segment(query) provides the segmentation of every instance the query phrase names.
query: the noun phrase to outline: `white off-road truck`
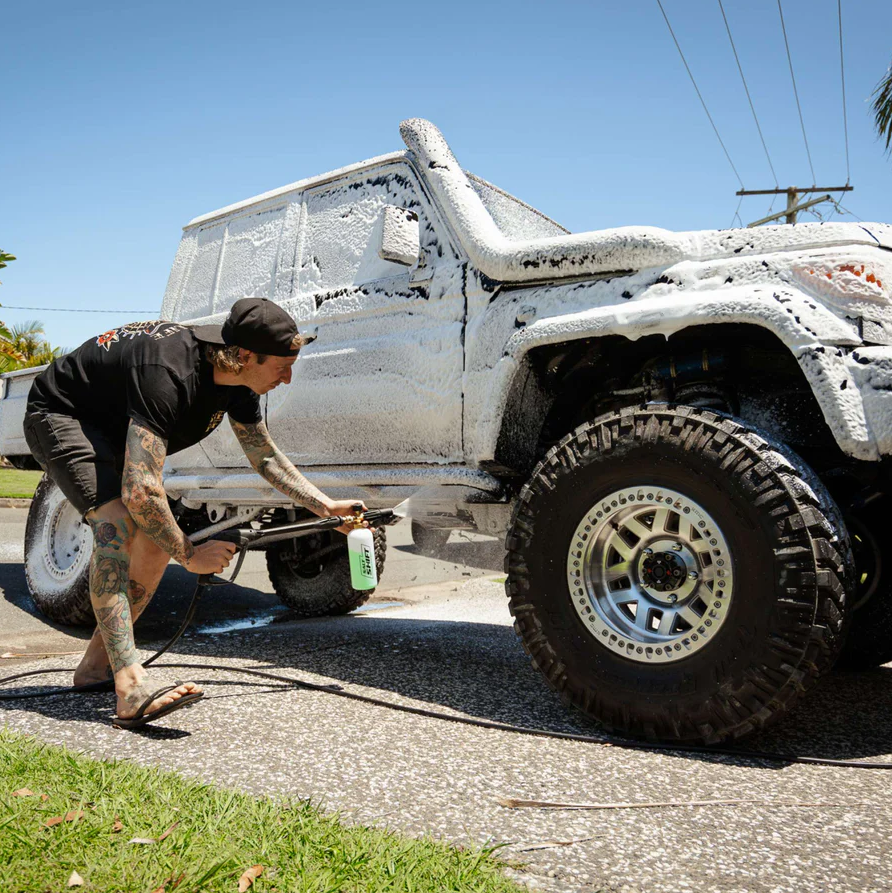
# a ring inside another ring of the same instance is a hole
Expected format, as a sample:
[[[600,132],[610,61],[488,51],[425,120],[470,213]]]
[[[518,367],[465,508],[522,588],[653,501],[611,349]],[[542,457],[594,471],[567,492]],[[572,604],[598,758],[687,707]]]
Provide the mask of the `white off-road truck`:
[[[507,593],[517,632],[535,666],[564,700],[618,731],[667,740],[715,742],[756,730],[783,713],[841,655],[851,665],[869,667],[892,659],[892,582],[889,519],[892,452],[892,228],[883,224],[834,223],[679,233],[638,226],[571,234],[549,218],[461,168],[439,130],[424,120],[409,120],[400,127],[407,149],[272,191],[195,219],[185,227],[159,317],[186,323],[221,322],[235,299],[267,295],[319,336],[300,356],[291,386],[273,391],[265,401],[266,422],[277,444],[326,492],[385,507],[436,484],[415,533],[427,543],[442,541],[453,526],[506,536]],[[200,445],[168,459],[164,484],[181,524],[190,531],[219,529],[259,517],[297,518],[300,513],[255,475],[225,424]],[[86,580],[91,535],[51,482],[39,486],[28,520],[25,568],[35,602],[48,617],[68,623],[91,620]],[[277,545],[266,554],[272,583],[284,602],[307,616],[349,611],[366,597],[350,589],[344,541],[322,535]],[[31,372],[4,376],[0,453],[28,461],[20,428]]]

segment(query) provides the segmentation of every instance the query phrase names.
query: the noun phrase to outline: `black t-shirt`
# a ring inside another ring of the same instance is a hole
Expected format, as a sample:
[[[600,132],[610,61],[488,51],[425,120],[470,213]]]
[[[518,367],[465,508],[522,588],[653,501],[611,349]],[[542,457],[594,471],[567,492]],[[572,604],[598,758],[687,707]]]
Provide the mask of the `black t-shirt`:
[[[191,328],[163,320],[128,324],[91,339],[72,352],[54,361],[35,381],[29,394],[28,409],[68,415],[97,425],[123,454],[128,426],[131,419],[168,441],[167,454],[176,453],[202,440],[216,428],[228,412],[231,419],[244,424],[256,424],[262,420],[258,395],[245,386],[222,386],[214,383],[212,365],[204,357],[204,345],[197,340]]]

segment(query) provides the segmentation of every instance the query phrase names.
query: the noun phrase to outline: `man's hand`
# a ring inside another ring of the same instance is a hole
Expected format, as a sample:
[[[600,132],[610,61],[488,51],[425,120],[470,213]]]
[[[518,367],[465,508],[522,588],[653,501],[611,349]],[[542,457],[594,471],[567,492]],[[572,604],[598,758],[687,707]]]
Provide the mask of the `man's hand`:
[[[218,574],[229,565],[236,550],[236,545],[229,542],[210,540],[195,547],[193,555],[180,563],[190,572],[201,575],[212,574]]]
[[[362,512],[366,511],[367,507],[361,500],[327,500],[325,507],[326,515],[322,515],[328,517],[336,515],[343,516],[355,514],[354,506],[360,505]],[[351,525],[344,525],[335,529],[347,535],[354,526]],[[363,527],[369,527],[368,522],[363,521]]]

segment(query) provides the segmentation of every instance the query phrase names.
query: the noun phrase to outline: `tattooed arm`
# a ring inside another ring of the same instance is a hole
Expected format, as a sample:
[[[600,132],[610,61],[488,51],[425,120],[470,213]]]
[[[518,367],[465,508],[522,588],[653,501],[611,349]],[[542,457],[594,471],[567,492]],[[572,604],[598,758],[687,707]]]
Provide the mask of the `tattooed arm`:
[[[253,468],[273,486],[296,503],[305,507],[322,518],[334,514],[335,501],[330,499],[306,479],[282,452],[275,445],[264,423],[243,424],[230,419],[231,426]]]
[[[122,487],[122,499],[135,523],[145,533],[161,548],[180,563],[186,563],[194,554],[194,547],[176,523],[168,504],[162,481],[162,470],[167,448],[166,440],[132,420],[128,429]]]
[[[162,471],[167,449],[167,441],[131,419],[127,437],[122,486],[122,499],[133,521],[158,546],[189,570],[199,574],[218,573],[226,566],[235,548],[234,544],[212,541],[194,547],[177,523],[169,507],[162,480]]]

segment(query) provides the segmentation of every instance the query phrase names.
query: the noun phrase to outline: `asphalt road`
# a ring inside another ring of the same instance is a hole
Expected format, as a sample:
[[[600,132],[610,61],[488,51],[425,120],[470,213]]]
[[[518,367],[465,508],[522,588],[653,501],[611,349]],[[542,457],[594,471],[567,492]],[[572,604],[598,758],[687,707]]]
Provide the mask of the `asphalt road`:
[[[318,693],[256,683],[233,671],[241,666],[269,669],[388,700],[472,718],[598,735],[597,725],[564,708],[531,668],[513,634],[498,571],[498,544],[452,542],[438,561],[418,556],[399,527],[392,529],[388,565],[372,609],[351,617],[291,622],[273,603],[261,566],[252,563],[249,576],[205,605],[194,633],[179,643],[174,660],[202,665],[189,674],[206,687],[208,697],[193,709],[173,714],[154,730],[131,734],[110,727],[111,694],[0,703],[9,727],[101,757],[122,757],[250,791],[308,798],[352,820],[462,842],[501,844],[501,857],[518,866],[515,876],[531,886],[557,890],[672,891],[753,891],[757,893],[879,891],[892,890],[892,862],[887,857],[887,840],[892,829],[892,774],[882,771],[819,767],[690,754],[632,750],[469,727]],[[892,762],[892,671],[884,667],[866,674],[832,674],[776,730],[746,741],[756,749]],[[39,621],[29,614],[15,544],[20,544],[23,514],[0,516],[0,532],[8,548],[0,564],[0,652],[9,644],[38,641]],[[140,641],[146,648],[167,636],[184,599],[189,577],[175,570],[168,575]],[[753,803],[673,807],[582,809],[507,808],[498,802],[505,798],[568,803],[618,804],[743,799]],[[75,655],[52,658],[52,662],[73,667]],[[279,620],[260,627],[272,611]],[[234,629],[254,617],[254,628]],[[228,622],[230,632],[211,632]]]

